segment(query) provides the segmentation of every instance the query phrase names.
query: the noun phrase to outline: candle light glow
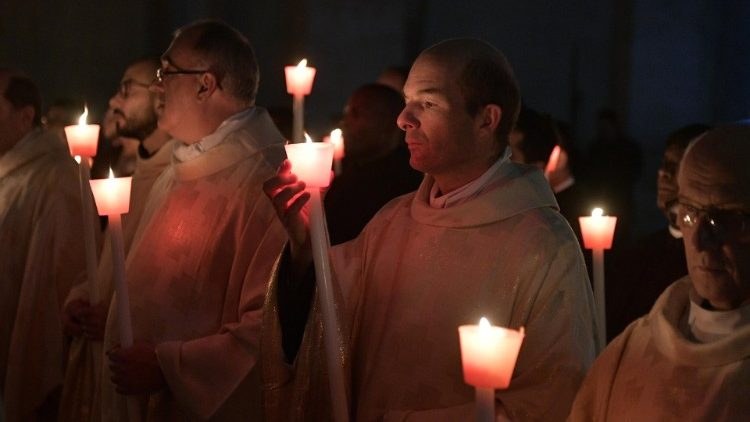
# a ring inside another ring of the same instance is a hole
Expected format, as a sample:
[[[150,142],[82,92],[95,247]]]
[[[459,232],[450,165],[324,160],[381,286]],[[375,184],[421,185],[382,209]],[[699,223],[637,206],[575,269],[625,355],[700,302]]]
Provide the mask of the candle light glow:
[[[330,182],[330,174],[333,156],[333,146],[331,143],[313,142],[309,135],[305,134],[306,142],[294,144],[287,144],[285,147],[288,158],[292,164],[292,171],[298,176],[299,180],[304,181],[308,188],[320,188],[327,187]]]
[[[97,145],[100,126],[95,124],[87,124],[86,119],[88,115],[88,110],[86,106],[84,112],[80,117],[77,125],[66,126],[64,130],[68,144],[71,156],[77,156],[92,157],[96,155],[97,151]]]
[[[591,216],[579,217],[580,226],[585,249],[610,249],[612,246],[613,236],[616,224],[617,218],[612,216],[605,216],[602,208],[597,207],[592,210]]]
[[[307,59],[303,59],[295,66],[286,66],[285,69],[287,92],[295,96],[303,96],[308,95],[311,93],[313,82],[316,72],[316,68],[307,66]]]
[[[103,216],[106,215],[123,214],[128,213],[132,177],[127,177],[115,178],[110,168],[110,176],[106,179],[91,180],[90,183],[99,215]]]
[[[481,318],[479,325],[464,325],[459,327],[460,345],[463,369],[465,383],[481,388],[505,389],[509,386],[521,344],[525,335],[522,327],[519,331],[490,325],[486,318]]]

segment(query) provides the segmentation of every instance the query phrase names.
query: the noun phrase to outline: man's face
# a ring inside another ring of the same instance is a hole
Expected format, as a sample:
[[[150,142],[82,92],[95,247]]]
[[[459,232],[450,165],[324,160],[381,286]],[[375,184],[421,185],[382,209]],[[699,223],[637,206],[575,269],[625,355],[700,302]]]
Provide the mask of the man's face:
[[[684,239],[688,269],[695,291],[717,309],[733,309],[750,300],[750,226],[750,216],[740,217],[741,213],[750,214],[750,187],[747,182],[747,177],[742,178],[737,176],[737,172],[743,170],[722,168],[701,157],[688,157],[682,164],[683,168],[679,178],[679,200],[682,208],[678,220]],[[738,228],[737,221],[744,222],[744,232]],[[686,218],[685,214],[691,213],[698,218]],[[692,220],[693,224],[687,224],[688,220]],[[733,224],[721,224],[729,221]]]
[[[463,96],[457,81],[459,75],[458,66],[436,60],[429,56],[420,56],[414,64],[409,74],[404,90],[406,105],[397,120],[398,126],[406,132],[405,139],[410,152],[410,165],[416,170],[430,174],[436,177],[443,176],[456,180],[465,179],[466,174],[475,174],[477,168],[485,165],[496,149],[495,140],[490,137],[480,139],[478,131],[481,118],[468,115]]]
[[[662,162],[657,174],[657,206],[664,214],[668,216],[669,208],[677,199],[678,191],[677,178],[680,162],[685,151],[684,149],[677,145],[671,145],[665,150]]]
[[[201,87],[199,80],[200,74],[181,74],[166,74],[161,83],[157,82],[152,85],[152,90],[158,94],[158,126],[173,137],[188,142],[199,140],[204,134],[196,134],[192,123],[202,118],[202,113],[198,105],[197,95]],[[198,70],[202,68],[183,34],[175,39],[162,57],[162,67],[164,71]]]
[[[157,123],[157,115],[156,110],[158,103],[157,95],[148,90],[154,78],[155,72],[152,66],[147,63],[137,63],[126,70],[121,80],[118,92],[111,98],[109,103],[119,136],[135,138],[142,141],[156,129]]]
[[[0,72],[0,155],[11,149],[16,143],[22,139],[31,128],[29,125],[25,124],[21,110],[17,110],[9,100],[5,96],[5,94],[9,80],[9,76]]]

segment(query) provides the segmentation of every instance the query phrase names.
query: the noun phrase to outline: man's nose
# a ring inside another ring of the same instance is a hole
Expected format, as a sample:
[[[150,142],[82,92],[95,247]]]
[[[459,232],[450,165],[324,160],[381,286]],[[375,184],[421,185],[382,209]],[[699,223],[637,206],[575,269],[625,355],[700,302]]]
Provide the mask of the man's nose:
[[[397,118],[397,126],[401,129],[405,131],[408,129],[419,127],[419,122],[408,105],[401,111],[401,112]]]
[[[718,249],[721,246],[722,240],[714,225],[713,227],[706,216],[699,218],[695,225],[693,235],[690,240],[694,248],[699,251]]]

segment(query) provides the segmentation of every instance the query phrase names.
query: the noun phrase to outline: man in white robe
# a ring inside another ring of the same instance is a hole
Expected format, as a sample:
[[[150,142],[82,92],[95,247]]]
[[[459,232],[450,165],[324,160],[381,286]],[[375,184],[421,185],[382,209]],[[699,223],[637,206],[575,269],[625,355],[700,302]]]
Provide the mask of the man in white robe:
[[[246,38],[228,25],[213,21],[201,21],[179,29],[163,57],[154,88],[162,100],[158,126],[178,140],[172,163],[154,185],[127,258],[126,269],[135,346],[120,348],[116,307],[111,307],[104,340],[110,364],[102,379],[102,416],[104,420],[127,420],[126,398],[136,401],[145,420],[235,420],[260,417],[260,375],[257,367],[262,307],[268,281],[286,239],[283,227],[277,222],[273,208],[262,192],[262,182],[271,176],[284,157],[283,139],[265,110],[254,105],[259,73],[253,50]]]
[[[333,248],[331,254],[339,296],[344,337],[341,358],[350,387],[348,393],[352,421],[453,421],[474,419],[474,389],[463,381],[457,326],[477,323],[483,315],[496,325],[527,329],[510,389],[496,391],[497,416],[519,420],[563,420],[567,414],[575,392],[596,352],[592,297],[578,241],[557,209],[554,197],[541,171],[509,162],[506,140],[519,111],[519,90],[509,64],[499,51],[479,40],[451,40],[435,45],[417,57],[404,88],[406,104],[396,123],[405,131],[412,167],[427,174],[418,191],[393,200],[378,212],[357,239]],[[302,292],[313,283],[303,277],[310,263],[305,214],[298,213],[308,197],[287,161],[265,186],[290,234],[291,244],[280,279],[268,298],[263,352],[267,415],[276,420],[326,420],[330,415],[317,304],[304,332],[301,349],[297,352],[310,298]]]
[[[171,161],[173,142],[166,132],[157,127],[157,108],[159,99],[156,93],[149,90],[157,69],[161,66],[160,59],[154,58],[136,60],[127,67],[120,82],[118,90],[109,102],[115,122],[117,136],[135,139],[139,142],[138,154],[132,179],[129,210],[122,220],[124,249],[127,253],[144,209],[147,197],[155,181]],[[99,416],[97,410],[93,410],[95,399],[101,377],[102,341],[107,315],[113,292],[112,280],[113,270],[110,238],[108,231],[105,236],[96,278],[99,303],[92,305],[89,300],[89,288],[87,283],[82,283],[72,289],[67,299],[64,315],[67,331],[73,338],[69,354],[61,401],[59,420],[80,421],[97,420]]]
[[[85,267],[80,195],[76,164],[70,156],[65,144],[55,133],[43,131],[40,126],[40,95],[31,79],[7,69],[0,69],[0,191],[0,388],[7,422],[42,420],[54,417],[63,376],[63,334],[60,316],[63,303],[71,287],[84,277]]]
[[[578,394],[569,419],[573,421],[684,421],[745,421],[750,413],[750,402],[747,397],[750,386],[750,177],[746,165],[750,157],[750,125],[735,124],[712,129],[696,140],[685,152],[678,175],[679,201],[677,223],[683,235],[688,275],[672,284],[659,298],[649,314],[635,321],[605,349],[594,364]]]

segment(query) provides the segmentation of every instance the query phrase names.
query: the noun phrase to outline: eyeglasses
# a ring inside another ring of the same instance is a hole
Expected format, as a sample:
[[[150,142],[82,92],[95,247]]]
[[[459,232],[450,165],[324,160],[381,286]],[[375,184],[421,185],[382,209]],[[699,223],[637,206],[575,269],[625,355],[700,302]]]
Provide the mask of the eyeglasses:
[[[133,86],[140,87],[148,89],[150,85],[149,83],[144,83],[136,81],[131,79],[128,79],[119,83],[118,94],[124,99],[128,97]]]
[[[209,72],[209,69],[203,70],[166,70],[162,68],[158,68],[156,72],[156,80],[159,84],[164,82],[165,77],[172,75],[185,74],[201,74]]]
[[[686,227],[691,228],[695,226],[701,219],[707,223],[707,227],[711,234],[724,241],[741,239],[750,233],[750,214],[740,211],[710,210],[700,209],[680,202],[678,209],[677,218],[677,223],[682,228]]]

